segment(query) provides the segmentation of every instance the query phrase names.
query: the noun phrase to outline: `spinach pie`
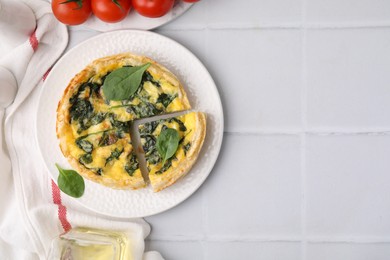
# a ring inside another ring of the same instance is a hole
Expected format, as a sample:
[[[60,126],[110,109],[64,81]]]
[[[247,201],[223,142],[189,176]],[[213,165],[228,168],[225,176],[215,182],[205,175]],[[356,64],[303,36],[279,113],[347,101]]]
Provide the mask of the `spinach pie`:
[[[58,105],[56,130],[62,152],[72,166],[83,177],[111,188],[122,189],[138,189],[147,186],[141,171],[136,149],[130,130],[134,120],[152,117],[187,110],[191,108],[185,91],[177,78],[167,69],[149,58],[129,53],[124,53],[101,58],[94,61],[72,79],[66,89]],[[188,114],[177,118],[181,123],[164,121],[164,125],[177,129],[180,136],[184,138],[175,152],[176,159],[180,160],[180,154],[187,152],[188,156],[196,150],[195,155],[200,150],[204,137],[205,121],[203,115],[203,125],[198,127],[203,128],[203,134],[197,136],[197,140],[191,140],[192,145],[196,146],[188,149],[183,146],[198,130],[196,129],[183,131],[184,127],[189,130],[193,127]],[[165,164],[170,164],[175,168],[175,160],[171,157],[164,161],[161,156],[157,159],[155,154],[146,155],[146,162],[151,171],[151,175],[156,175],[155,167],[149,163],[154,160],[159,162],[163,160]],[[165,176],[172,181],[177,177],[171,177],[171,169],[162,172],[160,177]],[[154,178],[150,178],[155,191],[160,190],[168,185],[154,186]],[[185,168],[180,172],[186,172],[186,166],[177,166]],[[190,156],[191,160],[195,161],[196,157]],[[151,136],[157,133],[152,131]],[[161,167],[167,169],[167,165]],[[155,124],[153,120],[150,124]]]

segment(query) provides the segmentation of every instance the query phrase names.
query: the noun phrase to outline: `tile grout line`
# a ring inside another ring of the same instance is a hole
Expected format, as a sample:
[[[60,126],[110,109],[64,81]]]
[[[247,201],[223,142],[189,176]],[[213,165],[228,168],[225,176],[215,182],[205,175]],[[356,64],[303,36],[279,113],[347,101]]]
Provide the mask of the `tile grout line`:
[[[311,236],[313,237],[309,237],[308,241],[311,243],[326,243],[330,244],[335,243],[356,244],[389,244],[390,242],[390,237],[371,237],[367,238],[359,237],[352,237],[346,236],[336,237],[336,238],[331,236],[323,237],[319,237]]]
[[[302,188],[301,195],[301,236],[302,234],[301,247],[302,259],[305,260],[307,259],[306,255],[307,241],[307,229],[306,231],[307,223],[307,194],[306,167],[306,134],[302,132],[301,137],[301,149],[300,153],[301,159],[300,157],[301,177],[301,190]]]
[[[232,242],[239,242],[246,243],[244,242],[255,243],[276,243],[280,242],[293,243],[298,243],[303,241],[303,238],[300,236],[274,236],[276,237],[264,236],[223,236],[218,235],[210,236],[206,239],[203,238],[203,236],[191,235],[193,236],[158,236],[151,239],[147,239],[147,241],[157,241],[180,242],[199,242],[199,241],[207,243],[208,242],[219,242],[223,243]],[[382,237],[364,238],[343,236],[339,237],[326,237],[306,236],[306,242],[315,244],[318,243],[325,243],[332,244],[336,243],[357,244],[390,244],[390,237]]]
[[[302,0],[302,27],[301,29],[302,35],[301,64],[302,62],[301,81],[302,86],[301,89],[301,119],[302,127],[303,131],[300,136],[301,140],[300,154],[301,188],[301,233],[302,237],[301,244],[301,260],[307,260],[307,194],[307,186],[306,157],[306,143],[307,121],[307,116],[308,108],[307,104],[308,100],[307,69],[307,35],[306,20],[307,2],[306,0]]]
[[[245,24],[232,24],[224,23],[226,24],[203,25],[194,24],[169,28],[161,28],[160,31],[191,31],[214,30],[293,30],[291,29],[300,30],[304,29],[307,30],[332,30],[355,29],[371,29],[390,28],[390,22],[368,22],[364,23],[354,22],[347,22],[331,23],[327,22],[319,23],[305,23],[305,24],[297,22],[283,23],[284,22],[276,23],[266,23],[261,24],[253,24],[249,23]]]
[[[266,128],[258,130],[236,130],[232,131],[230,130],[224,131],[225,134],[235,136],[251,136],[272,135],[282,135],[299,136],[303,134],[307,135],[316,136],[385,136],[390,135],[390,129],[360,129],[354,131],[350,130],[335,129],[321,130],[311,130],[307,127],[306,132],[298,129],[286,129],[286,130],[270,128]]]
[[[245,237],[239,236],[241,237],[233,236],[209,236],[207,240],[202,240],[202,236],[195,236],[187,237],[189,236],[175,237],[167,237],[161,236],[160,237],[156,237],[152,240],[156,241],[189,242],[218,242],[223,243],[236,242],[247,243],[245,242],[254,243],[276,243],[281,242],[292,243],[296,243],[301,241],[301,237],[268,237],[270,236],[264,237]]]

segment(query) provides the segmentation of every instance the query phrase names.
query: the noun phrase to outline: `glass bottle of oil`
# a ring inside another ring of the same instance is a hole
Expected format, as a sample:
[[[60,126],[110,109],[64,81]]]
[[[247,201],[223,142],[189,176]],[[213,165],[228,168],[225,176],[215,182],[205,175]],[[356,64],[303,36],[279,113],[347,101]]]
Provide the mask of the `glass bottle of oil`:
[[[121,232],[84,228],[75,228],[53,240],[49,254],[48,260],[127,260],[131,259],[130,247],[128,237],[125,233]]]

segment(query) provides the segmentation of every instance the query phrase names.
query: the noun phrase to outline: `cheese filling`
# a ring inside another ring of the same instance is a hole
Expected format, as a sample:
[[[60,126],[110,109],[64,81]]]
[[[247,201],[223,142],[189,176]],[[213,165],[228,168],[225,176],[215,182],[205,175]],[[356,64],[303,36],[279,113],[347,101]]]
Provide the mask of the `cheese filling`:
[[[72,157],[76,158],[83,166],[99,176],[103,175],[114,180],[121,180],[141,175],[138,162],[132,146],[130,131],[130,126],[133,120],[167,113],[184,109],[182,102],[176,98],[180,96],[179,88],[173,86],[168,82],[161,79],[156,79],[149,71],[145,72],[140,86],[136,92],[129,100],[119,101],[109,101],[104,98],[102,87],[105,77],[112,71],[121,67],[126,64],[115,64],[109,66],[99,67],[96,74],[90,78],[87,82],[80,84],[77,92],[69,100],[71,105],[69,111],[70,123],[66,133],[67,144]]]

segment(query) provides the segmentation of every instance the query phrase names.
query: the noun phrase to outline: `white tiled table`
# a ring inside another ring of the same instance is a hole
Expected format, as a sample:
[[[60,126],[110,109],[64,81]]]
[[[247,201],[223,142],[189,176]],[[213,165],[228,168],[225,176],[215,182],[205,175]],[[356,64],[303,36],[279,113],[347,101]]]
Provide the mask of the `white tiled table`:
[[[224,142],[218,162],[206,182],[192,197],[173,209],[146,219],[154,228],[147,242],[147,249],[159,250],[168,260],[261,259],[286,260],[304,259],[329,260],[390,260],[390,0],[202,0],[180,18],[158,29],[157,32],[172,38],[187,47],[201,59],[216,81],[224,106],[226,124]],[[71,47],[85,39],[97,34],[82,27],[71,28]]]

